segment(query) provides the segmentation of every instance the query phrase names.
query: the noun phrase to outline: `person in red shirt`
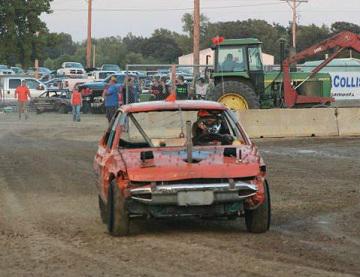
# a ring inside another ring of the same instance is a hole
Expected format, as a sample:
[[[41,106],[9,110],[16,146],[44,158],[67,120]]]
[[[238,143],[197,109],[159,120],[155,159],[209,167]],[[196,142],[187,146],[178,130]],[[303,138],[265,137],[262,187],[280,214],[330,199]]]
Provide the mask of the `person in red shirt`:
[[[80,121],[80,110],[82,106],[82,97],[81,93],[77,90],[74,89],[71,95],[71,101],[73,117],[73,121],[81,122]]]
[[[31,99],[30,91],[26,84],[25,80],[24,79],[21,83],[21,85],[16,88],[15,93],[15,98],[19,99],[18,100],[18,105],[19,119],[21,119],[21,114],[24,113],[25,117],[25,119],[28,119],[27,106],[28,100]]]

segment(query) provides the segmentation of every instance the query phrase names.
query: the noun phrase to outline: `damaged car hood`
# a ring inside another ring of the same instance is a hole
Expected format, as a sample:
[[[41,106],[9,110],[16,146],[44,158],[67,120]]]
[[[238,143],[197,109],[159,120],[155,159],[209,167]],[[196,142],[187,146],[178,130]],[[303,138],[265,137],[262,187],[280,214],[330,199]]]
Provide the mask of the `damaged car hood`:
[[[126,150],[121,152],[122,159],[126,167],[129,180],[136,181],[170,181],[186,179],[205,178],[240,178],[258,176],[260,169],[260,158],[255,147],[249,146],[236,147],[237,156],[224,155],[224,147],[219,147],[208,149],[194,149],[192,156],[193,160],[191,163],[187,161],[187,154],[185,149],[155,149],[151,148],[147,149]],[[153,158],[145,160],[140,159],[141,152],[153,152]]]

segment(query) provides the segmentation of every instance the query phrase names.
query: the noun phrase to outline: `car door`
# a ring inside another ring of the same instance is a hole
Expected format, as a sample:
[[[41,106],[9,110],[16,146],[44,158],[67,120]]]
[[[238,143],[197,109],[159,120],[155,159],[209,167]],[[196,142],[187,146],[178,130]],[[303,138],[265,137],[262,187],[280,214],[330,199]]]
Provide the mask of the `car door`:
[[[17,87],[21,85],[21,78],[9,78],[8,81],[8,85],[4,92],[4,96],[5,100],[15,100],[15,91]]]
[[[47,94],[48,96],[46,98],[46,109],[50,111],[56,110],[57,108],[57,104],[59,96],[59,93],[55,91],[51,91]]]
[[[41,112],[46,110],[46,100],[48,92],[45,92],[39,96],[32,99],[32,102],[35,108],[38,112]]]
[[[110,123],[108,129],[100,141],[98,146],[98,150],[95,156],[94,163],[94,168],[97,179],[97,185],[100,195],[106,203],[108,189],[110,180],[109,181],[110,173],[106,165],[107,161],[110,159],[112,154],[111,151],[113,145],[116,132],[116,128],[118,124],[122,112],[118,111]]]

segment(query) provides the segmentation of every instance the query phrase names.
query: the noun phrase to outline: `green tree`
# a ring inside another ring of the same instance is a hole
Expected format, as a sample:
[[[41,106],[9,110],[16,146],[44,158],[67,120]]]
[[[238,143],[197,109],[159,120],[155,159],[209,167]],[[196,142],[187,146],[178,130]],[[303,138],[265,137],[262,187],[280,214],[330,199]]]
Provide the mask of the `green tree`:
[[[267,53],[275,56],[278,62],[279,54],[279,38],[286,36],[286,29],[282,28],[278,25],[274,24],[272,25],[267,22],[263,20],[258,20],[250,19],[245,21],[233,21],[227,22],[209,23],[207,29],[206,38],[202,46],[204,48],[211,46],[211,38],[218,36],[222,36],[226,39],[253,38],[258,38],[263,44],[263,51]]]
[[[39,33],[47,32],[46,25],[41,21],[40,16],[43,13],[50,13],[50,2],[53,0],[14,0],[10,1],[4,0],[0,0],[0,40],[2,41],[2,45],[0,49],[0,59],[10,65],[20,63],[24,66],[29,66],[36,57],[40,57],[42,54],[42,43],[45,42],[37,37]]]
[[[175,37],[174,39],[173,33],[168,30],[164,29],[158,29],[154,31],[151,37],[147,39],[143,45],[142,51],[143,57],[151,57],[157,60],[162,63],[171,63],[176,62],[178,57],[182,54],[181,50],[176,42]]]
[[[189,35],[191,38],[193,35],[193,26],[194,24],[193,15],[189,13],[185,13],[182,18],[183,27],[183,31]],[[205,36],[207,25],[209,23],[209,19],[203,14],[201,14],[200,17],[200,34],[202,38]]]
[[[360,34],[360,26],[352,23],[339,21],[332,24],[330,30],[331,28],[331,32],[334,34],[338,33],[342,31],[350,31],[354,33]]]
[[[70,55],[74,55],[74,54],[76,50],[76,45],[73,41],[71,35],[70,35],[66,33],[45,33],[40,35],[45,41],[44,51],[44,55],[48,58],[53,59],[65,54]]]
[[[313,24],[305,26],[298,26],[297,35],[297,51],[299,52],[317,43],[326,39],[330,36],[330,32],[329,28],[325,25],[320,26],[320,27]],[[309,58],[314,60],[323,58],[323,54],[322,54]]]

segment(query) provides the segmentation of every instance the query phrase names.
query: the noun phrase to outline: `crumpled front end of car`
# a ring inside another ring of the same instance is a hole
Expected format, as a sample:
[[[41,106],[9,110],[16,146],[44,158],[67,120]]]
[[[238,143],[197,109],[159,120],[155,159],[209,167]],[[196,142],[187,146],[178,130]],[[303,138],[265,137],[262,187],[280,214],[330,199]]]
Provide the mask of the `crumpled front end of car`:
[[[187,216],[200,216],[205,217],[241,215],[242,210],[255,208],[261,204],[264,198],[264,190],[263,185],[264,181],[265,167],[259,154],[254,146],[243,145],[235,147],[201,147],[194,149],[191,162],[188,161],[185,151],[177,149],[148,149],[123,151],[122,156],[127,166],[127,179],[121,181],[121,186],[126,197],[128,210],[131,215],[144,215],[156,217]],[[148,158],[145,157],[144,153],[148,153]]]

